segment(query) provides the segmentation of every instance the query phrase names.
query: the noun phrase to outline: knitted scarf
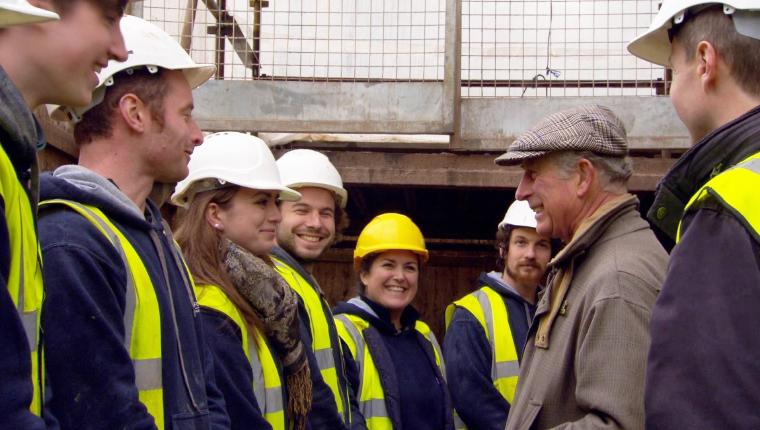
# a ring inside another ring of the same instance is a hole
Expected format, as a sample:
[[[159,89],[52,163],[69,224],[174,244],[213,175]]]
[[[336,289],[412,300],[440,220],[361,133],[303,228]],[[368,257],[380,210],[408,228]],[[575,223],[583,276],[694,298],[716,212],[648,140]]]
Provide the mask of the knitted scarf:
[[[288,413],[294,423],[294,429],[305,429],[306,417],[311,407],[312,395],[311,377],[304,346],[300,338],[298,312],[298,296],[267,262],[228,240],[223,240],[220,246],[226,271],[235,287],[241,295],[251,306],[256,316],[263,325],[263,331],[282,363],[285,371],[288,395]]]

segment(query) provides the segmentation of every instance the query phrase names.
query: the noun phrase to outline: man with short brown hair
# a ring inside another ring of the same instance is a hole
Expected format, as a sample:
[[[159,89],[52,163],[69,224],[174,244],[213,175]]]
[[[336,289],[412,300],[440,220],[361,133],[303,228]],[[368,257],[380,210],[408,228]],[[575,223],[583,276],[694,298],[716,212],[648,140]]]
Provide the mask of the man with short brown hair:
[[[549,265],[549,280],[539,300],[521,363],[517,392],[508,417],[507,430],[562,428],[601,429],[639,429],[644,427],[644,372],[650,336],[648,329],[650,312],[665,274],[667,255],[638,211],[638,199],[627,191],[627,183],[632,171],[624,125],[608,108],[596,105],[576,107],[550,115],[518,138],[496,162],[502,165],[520,164],[525,172],[515,194],[518,199],[527,201],[536,214],[537,233],[562,240],[565,244]]]
[[[174,240],[156,205],[148,199],[155,182],[172,183],[187,177],[189,156],[202,141],[202,132],[191,115],[194,108],[192,89],[208,80],[216,68],[195,63],[177,41],[156,26],[138,17],[124,16],[120,23],[130,55],[124,62],[111,62],[99,74],[100,85],[94,90],[93,102],[84,108],[67,109],[78,122],[75,126],[75,136],[83,137],[82,128],[88,129],[88,142],[80,145],[78,165],[65,165],[41,177],[40,240],[45,261],[44,276],[47,291],[42,324],[45,332],[46,362],[51,389],[50,408],[63,429],[228,429],[230,425],[221,393],[216,388],[212,354],[206,346],[192,280]],[[107,121],[108,127],[88,127],[99,121]],[[148,88],[162,88],[160,92],[142,91]]]
[[[760,336],[756,335],[760,322],[760,217],[758,201],[760,180],[760,2],[756,0],[666,0],[647,31],[629,44],[628,51],[646,60],[672,68],[673,74],[670,97],[677,113],[689,132],[694,144],[674,165],[660,183],[649,216],[652,222],[676,241],[665,282],[652,314],[652,343],[647,370],[646,401],[646,426],[653,429],[673,429],[760,428]]]

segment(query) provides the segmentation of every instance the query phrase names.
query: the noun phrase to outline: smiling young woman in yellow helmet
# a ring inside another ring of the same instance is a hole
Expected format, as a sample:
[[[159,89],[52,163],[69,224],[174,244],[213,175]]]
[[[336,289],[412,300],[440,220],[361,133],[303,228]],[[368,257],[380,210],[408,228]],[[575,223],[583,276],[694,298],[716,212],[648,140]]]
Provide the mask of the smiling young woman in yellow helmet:
[[[358,370],[354,384],[361,411],[370,430],[401,429],[454,429],[453,414],[442,371],[443,367],[439,346],[428,325],[419,320],[419,314],[411,305],[418,291],[420,271],[429,258],[421,230],[406,216],[395,213],[384,213],[371,220],[360,234],[354,254],[354,267],[359,277],[359,296],[337,306],[335,310],[338,332],[350,353],[347,368]]]

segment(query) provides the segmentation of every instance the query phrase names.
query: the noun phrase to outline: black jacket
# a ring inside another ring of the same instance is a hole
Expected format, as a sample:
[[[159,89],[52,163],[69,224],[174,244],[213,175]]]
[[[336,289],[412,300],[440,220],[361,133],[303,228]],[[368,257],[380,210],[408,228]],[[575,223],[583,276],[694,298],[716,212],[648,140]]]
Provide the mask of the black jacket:
[[[666,279],[653,310],[651,321],[652,344],[648,359],[646,387],[646,424],[648,429],[755,429],[760,427],[760,339],[758,331],[760,316],[760,243],[731,212],[714,199],[709,199],[701,206],[685,214],[681,239],[672,252]],[[709,170],[722,171],[760,150],[760,106],[711,133],[685,154],[662,183],[671,185],[665,193],[673,195],[672,190],[680,190],[686,200],[709,179]],[[751,190],[755,196],[760,196],[760,190]]]

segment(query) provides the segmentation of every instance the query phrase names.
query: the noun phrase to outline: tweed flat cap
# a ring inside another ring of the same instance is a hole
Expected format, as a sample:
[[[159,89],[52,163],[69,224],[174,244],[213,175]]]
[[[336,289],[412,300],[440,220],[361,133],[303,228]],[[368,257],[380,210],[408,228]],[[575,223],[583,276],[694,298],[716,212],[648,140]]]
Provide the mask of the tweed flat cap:
[[[588,151],[601,155],[622,157],[628,154],[626,131],[622,122],[609,108],[599,105],[583,105],[549,115],[516,139],[508,148],[504,154],[495,159],[495,164],[507,166],[519,164],[523,161],[540,157],[551,152],[566,151]]]

